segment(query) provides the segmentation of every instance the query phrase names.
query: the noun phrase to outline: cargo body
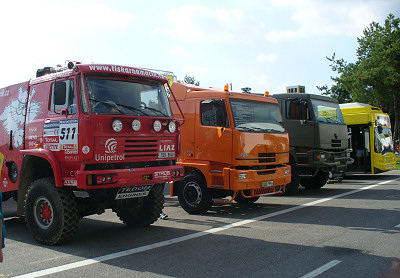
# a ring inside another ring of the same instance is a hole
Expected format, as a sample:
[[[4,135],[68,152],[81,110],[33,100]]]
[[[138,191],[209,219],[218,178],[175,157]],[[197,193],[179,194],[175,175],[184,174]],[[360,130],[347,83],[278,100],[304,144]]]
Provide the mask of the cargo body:
[[[374,174],[388,171],[394,169],[396,164],[395,157],[393,139],[389,115],[383,112],[380,108],[361,103],[349,103],[347,104],[341,104],[340,107],[346,124],[347,124],[349,136],[349,142],[352,150],[351,155],[355,162],[347,168],[347,173],[365,173]]]
[[[179,147],[179,123],[173,118],[164,85],[168,85],[166,78],[154,72],[135,68],[112,65],[83,64],[70,62],[66,68],[45,68],[38,71],[36,79],[0,89],[0,128],[1,188],[5,199],[12,197],[17,200],[18,216],[25,215],[28,228],[37,241],[47,244],[57,244],[72,238],[75,233],[80,218],[95,213],[99,214],[111,207],[125,224],[137,226],[146,226],[156,221],[163,207],[162,191],[165,183],[180,180],[183,176],[183,167],[176,164]]]
[[[171,196],[178,196],[181,205],[187,212],[195,214],[205,212],[212,206],[213,202],[223,202],[228,203],[234,200],[240,203],[250,203],[255,201],[263,194],[283,193],[285,187],[290,181],[290,168],[287,164],[289,156],[289,145],[287,133],[279,122],[281,118],[277,102],[271,98],[241,93],[234,93],[222,90],[206,89],[186,84],[174,83],[172,89],[185,116],[185,123],[181,128],[181,153],[178,159],[178,164],[185,167],[185,178],[179,182],[175,182],[171,188]],[[176,117],[179,113],[175,101],[171,101],[173,112]]]
[[[302,93],[286,93],[284,94],[275,94],[272,96],[279,101],[281,112],[285,127],[289,133],[290,143],[290,164],[292,167],[292,182],[287,188],[286,194],[294,193],[298,189],[299,185],[308,188],[318,189],[324,186],[328,180],[329,176],[342,176],[346,169],[353,161],[350,157],[350,150],[348,147],[347,128],[345,124],[337,101],[331,98],[324,96]]]

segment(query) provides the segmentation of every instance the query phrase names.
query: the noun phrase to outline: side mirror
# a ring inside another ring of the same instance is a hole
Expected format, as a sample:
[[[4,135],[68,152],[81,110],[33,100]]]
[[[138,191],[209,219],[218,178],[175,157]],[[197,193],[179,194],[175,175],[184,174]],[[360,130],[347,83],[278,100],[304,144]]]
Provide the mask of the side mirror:
[[[66,101],[66,83],[64,82],[55,82],[54,85],[54,105],[65,105]]]

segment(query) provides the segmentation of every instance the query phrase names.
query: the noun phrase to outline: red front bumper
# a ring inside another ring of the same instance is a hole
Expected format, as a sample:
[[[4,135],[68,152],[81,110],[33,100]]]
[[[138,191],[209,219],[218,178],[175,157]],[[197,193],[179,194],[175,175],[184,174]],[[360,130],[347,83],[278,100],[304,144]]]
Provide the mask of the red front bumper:
[[[175,165],[171,166],[166,166],[142,168],[119,169],[107,170],[89,170],[91,171],[81,170],[77,170],[77,188],[84,189],[115,188],[131,186],[135,186],[162,183],[177,181],[181,180],[184,176],[184,168],[179,165]],[[114,180],[110,183],[96,184],[96,177],[103,176],[112,175]],[[92,180],[92,186],[90,184],[89,180]]]

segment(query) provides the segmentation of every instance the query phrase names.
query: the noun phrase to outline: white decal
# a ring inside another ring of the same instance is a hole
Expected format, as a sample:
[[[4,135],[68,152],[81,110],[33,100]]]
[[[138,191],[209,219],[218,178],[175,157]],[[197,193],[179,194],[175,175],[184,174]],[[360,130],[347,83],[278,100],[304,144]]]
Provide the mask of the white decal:
[[[121,161],[125,160],[125,156],[124,154],[120,155],[115,154],[111,155],[105,155],[95,154],[95,160],[98,161],[107,162],[107,163],[111,161]]]
[[[77,153],[78,149],[78,119],[69,119],[67,120],[62,120],[58,121],[48,122],[44,124],[44,145],[45,149],[48,144],[52,145],[57,144],[58,148],[52,148],[53,151],[60,150],[69,151],[70,154],[73,149],[77,151],[72,153]]]
[[[84,154],[88,154],[90,151],[90,147],[88,146],[84,146],[82,147],[82,151]]]
[[[114,138],[110,138],[106,141],[105,145],[106,151],[104,152],[109,153],[114,153],[116,152],[117,142]]]
[[[169,177],[171,173],[170,171],[162,171],[158,172],[155,172],[154,174],[154,178],[160,178]]]
[[[36,87],[32,88],[29,97],[28,105],[28,109],[26,109],[27,102],[28,96],[28,90],[21,85],[19,89],[18,95],[18,99],[13,99],[10,104],[6,106],[3,112],[0,116],[0,121],[4,121],[3,126],[7,134],[13,134],[13,143],[15,147],[19,148],[24,142],[24,124],[28,125],[35,119],[40,112],[41,108],[41,102],[32,101],[32,97],[36,92]],[[28,111],[26,116],[25,111]],[[26,124],[25,121],[25,115],[26,117]]]

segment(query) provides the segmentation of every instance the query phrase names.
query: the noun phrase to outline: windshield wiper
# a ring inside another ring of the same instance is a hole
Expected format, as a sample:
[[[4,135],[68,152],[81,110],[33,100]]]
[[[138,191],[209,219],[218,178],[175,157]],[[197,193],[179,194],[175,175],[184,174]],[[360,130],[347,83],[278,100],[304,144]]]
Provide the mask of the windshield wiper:
[[[95,99],[89,98],[90,101],[95,101],[93,102],[104,104],[110,107],[114,108],[121,114],[127,115],[125,114],[127,113],[125,113],[119,109],[118,105],[115,103],[111,101],[103,101]]]
[[[166,117],[170,117],[169,116],[160,111],[160,110],[146,106],[141,106],[145,109],[146,109],[159,113],[164,116]]]
[[[132,106],[122,104],[118,104],[118,105],[131,110],[134,111],[140,112],[141,113],[146,116],[149,116],[149,114],[145,113],[145,112],[138,108],[136,108]]]

